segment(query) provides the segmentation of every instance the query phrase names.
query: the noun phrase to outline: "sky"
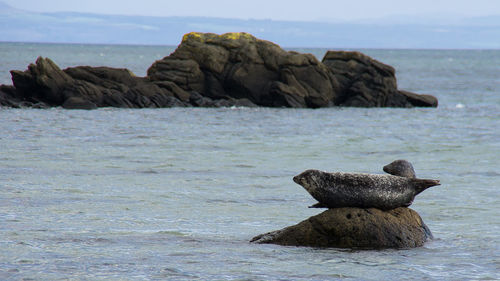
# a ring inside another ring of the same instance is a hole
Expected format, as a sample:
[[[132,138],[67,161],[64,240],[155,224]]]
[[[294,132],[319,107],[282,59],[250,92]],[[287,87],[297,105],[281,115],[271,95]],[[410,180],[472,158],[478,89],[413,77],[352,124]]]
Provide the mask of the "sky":
[[[377,19],[396,15],[411,16],[454,17],[462,18],[495,15],[500,15],[500,0],[420,0],[416,1],[396,0],[291,0],[248,0],[244,1],[228,0],[0,0],[5,3],[15,8],[32,11],[43,12],[70,11],[109,14],[156,16],[198,16],[249,19],[261,19],[305,21],[354,21],[364,19]]]

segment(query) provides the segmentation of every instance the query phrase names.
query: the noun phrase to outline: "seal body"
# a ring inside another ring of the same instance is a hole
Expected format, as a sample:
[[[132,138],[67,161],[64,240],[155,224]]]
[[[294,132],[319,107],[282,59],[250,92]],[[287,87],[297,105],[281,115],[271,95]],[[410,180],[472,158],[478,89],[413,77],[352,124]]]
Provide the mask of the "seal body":
[[[344,207],[377,208],[383,210],[387,210],[399,207],[406,207],[412,204],[415,196],[424,190],[432,186],[439,185],[439,180],[420,179],[389,175],[368,174],[360,173],[346,173],[340,172],[330,173],[317,170],[307,170],[293,178],[295,182],[303,186],[319,203],[312,207],[318,207],[335,208]]]
[[[416,178],[416,175],[413,167],[411,163],[406,160],[400,159],[402,160],[396,160],[387,165],[383,167],[383,171],[392,175],[411,178]]]

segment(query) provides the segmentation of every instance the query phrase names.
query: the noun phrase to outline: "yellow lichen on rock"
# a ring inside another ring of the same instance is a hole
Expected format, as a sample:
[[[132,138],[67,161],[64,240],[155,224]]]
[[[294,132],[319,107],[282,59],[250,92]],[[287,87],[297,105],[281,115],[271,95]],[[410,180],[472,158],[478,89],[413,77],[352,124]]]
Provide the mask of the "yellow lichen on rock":
[[[201,41],[202,41],[202,35],[204,34],[197,32],[189,32],[191,33],[187,33],[183,36],[182,41],[183,42],[187,41],[190,38],[196,38]]]
[[[243,32],[234,32],[226,33],[221,35],[210,33],[191,32],[186,34],[185,34],[182,39],[182,43],[190,39],[191,40],[195,39],[195,40],[200,42],[204,42],[223,39],[230,40],[236,40],[243,39],[252,40],[256,40],[256,38],[250,34]]]
[[[244,32],[230,32],[232,33],[227,33],[220,35],[222,38],[226,39],[237,40],[242,38],[250,40],[255,39],[252,35]]]

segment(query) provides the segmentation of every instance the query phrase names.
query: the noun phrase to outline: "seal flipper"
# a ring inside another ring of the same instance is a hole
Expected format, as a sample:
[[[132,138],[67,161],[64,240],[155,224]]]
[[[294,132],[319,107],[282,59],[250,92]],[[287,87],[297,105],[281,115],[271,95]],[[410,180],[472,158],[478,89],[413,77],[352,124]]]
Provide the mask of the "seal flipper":
[[[427,179],[416,179],[418,178],[414,179],[413,180],[415,184],[415,191],[416,191],[415,195],[419,194],[420,193],[428,188],[433,186],[440,185],[440,181],[439,180]]]
[[[320,202],[319,202],[313,205],[308,207],[309,208],[330,208],[324,204]]]

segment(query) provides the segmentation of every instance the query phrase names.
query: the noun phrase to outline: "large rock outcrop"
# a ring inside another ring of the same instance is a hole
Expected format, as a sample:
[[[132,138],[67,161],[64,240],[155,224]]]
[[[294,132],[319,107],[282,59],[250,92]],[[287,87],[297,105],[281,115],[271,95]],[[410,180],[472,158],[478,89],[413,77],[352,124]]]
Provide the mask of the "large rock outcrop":
[[[333,105],[339,88],[336,80],[329,69],[312,55],[285,51],[277,45],[270,42],[258,39],[249,34],[243,33],[230,33],[222,35],[197,33],[189,33],[184,36],[181,44],[171,55],[154,63],[148,71],[148,77],[153,81],[172,81],[188,92],[195,91],[213,99],[217,99],[229,97],[236,98],[246,98],[259,106],[284,107],[324,107]]]
[[[391,248],[410,248],[422,246],[426,240],[432,239],[432,234],[422,220],[418,213],[406,207],[402,207],[386,211],[373,208],[366,209],[346,207],[342,208],[329,209],[296,225],[254,237],[250,242],[265,244],[275,244],[287,246],[331,247],[342,248],[366,248],[370,249]]]
[[[321,63],[313,55],[284,50],[274,43],[258,39],[247,33],[230,33],[219,35],[208,33],[187,33],[175,52],[150,66],[146,77],[137,77],[126,69],[80,66],[62,70],[50,59],[40,57],[24,71],[11,70],[14,89],[4,85],[0,92],[0,106],[62,106],[67,108],[90,109],[100,107],[128,107],[132,108],[186,106],[220,107],[225,106],[309,107],[348,106],[378,107],[385,106],[405,107],[416,106],[438,106],[435,97],[397,90],[394,69],[357,52],[328,52]]]

